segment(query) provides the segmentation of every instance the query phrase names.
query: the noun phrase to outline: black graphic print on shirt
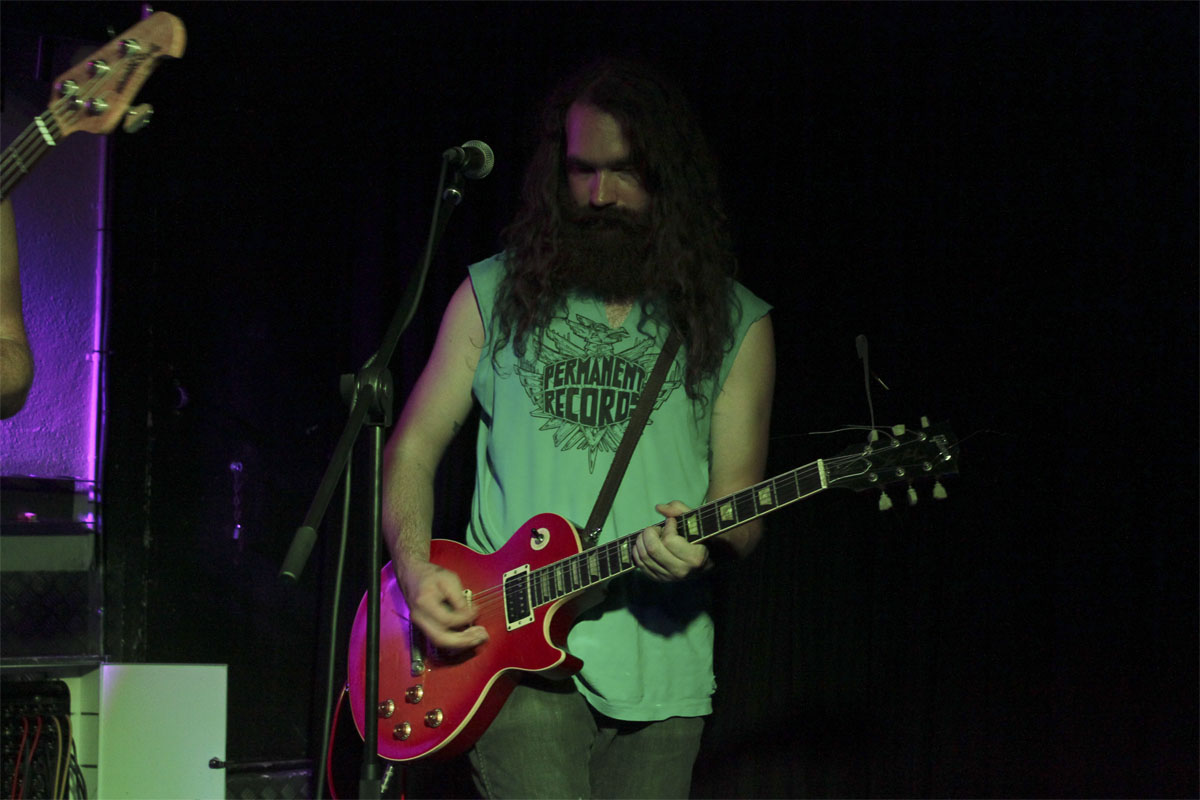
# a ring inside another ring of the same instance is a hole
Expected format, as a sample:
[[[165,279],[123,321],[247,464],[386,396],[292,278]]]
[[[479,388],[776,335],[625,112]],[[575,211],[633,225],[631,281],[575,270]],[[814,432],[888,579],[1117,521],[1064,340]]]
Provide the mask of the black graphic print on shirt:
[[[587,449],[589,472],[594,473],[598,452],[615,452],[658,355],[654,339],[637,335],[634,342],[621,347],[631,335],[627,330],[591,320],[577,314],[574,319],[551,325],[533,357],[520,359],[516,372],[533,405],[531,416],[544,421],[539,430],[552,433],[554,445],[561,450]],[[656,410],[681,383],[678,364],[673,364],[653,405]]]

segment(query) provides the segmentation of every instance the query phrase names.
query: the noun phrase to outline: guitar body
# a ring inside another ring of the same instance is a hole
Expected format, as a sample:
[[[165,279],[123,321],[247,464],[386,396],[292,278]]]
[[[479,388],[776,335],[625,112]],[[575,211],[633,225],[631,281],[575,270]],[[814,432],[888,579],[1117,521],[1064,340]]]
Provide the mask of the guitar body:
[[[550,677],[565,677],[579,670],[583,663],[563,650],[567,632],[579,608],[579,592],[533,610],[533,620],[509,631],[501,590],[504,574],[524,566],[537,569],[581,552],[580,540],[573,526],[557,514],[543,514],[533,517],[497,552],[487,556],[451,540],[432,540],[430,560],[457,573],[479,611],[478,623],[487,629],[490,641],[472,650],[441,654],[424,643],[423,636],[410,624],[408,607],[389,563],[381,572],[379,704],[394,704],[391,717],[377,717],[379,756],[393,761],[408,761],[425,757],[452,757],[470,747],[499,711],[523,671]],[[365,731],[364,687],[366,636],[366,596],[358,608],[351,632],[348,663],[350,706],[360,736]],[[425,665],[420,675],[413,675],[414,654]]]
[[[348,663],[350,706],[360,736],[372,718],[378,726],[378,755],[394,762],[455,755],[469,748],[495,717],[523,672],[563,678],[579,670],[583,662],[564,651],[567,633],[578,612],[597,599],[604,582],[637,569],[631,553],[640,531],[584,550],[574,526],[556,514],[541,514],[530,519],[494,554],[484,555],[447,539],[431,541],[430,561],[458,574],[478,613],[476,623],[488,629],[489,642],[470,650],[440,653],[426,645],[423,635],[409,622],[409,611],[390,564],[382,570],[378,709],[368,717],[365,707],[366,596],[360,604],[351,632]],[[923,417],[920,429],[877,429],[867,443],[852,445],[838,456],[804,465],[686,512],[676,518],[676,530],[690,542],[699,542],[829,488],[880,491],[892,485],[906,485],[910,504],[917,498],[912,482],[950,474],[957,466],[959,445],[946,424],[931,427]],[[934,483],[934,498],[946,497],[941,483]]]

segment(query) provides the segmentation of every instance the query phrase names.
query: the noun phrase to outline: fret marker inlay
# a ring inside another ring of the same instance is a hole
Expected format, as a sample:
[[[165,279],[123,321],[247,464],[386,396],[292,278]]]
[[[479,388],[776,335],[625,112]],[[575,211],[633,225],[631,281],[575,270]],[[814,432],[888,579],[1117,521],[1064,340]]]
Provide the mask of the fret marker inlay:
[[[34,121],[47,145],[55,147],[56,143],[53,137],[49,131],[44,121],[39,117],[34,119]]]

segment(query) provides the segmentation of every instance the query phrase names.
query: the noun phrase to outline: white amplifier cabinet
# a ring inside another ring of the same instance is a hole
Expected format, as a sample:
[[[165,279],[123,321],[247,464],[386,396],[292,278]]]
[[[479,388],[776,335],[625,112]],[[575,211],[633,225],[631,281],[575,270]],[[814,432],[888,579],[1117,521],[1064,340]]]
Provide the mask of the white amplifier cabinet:
[[[67,682],[71,689],[73,718],[77,720],[76,741],[90,796],[112,800],[224,799],[226,794],[226,771],[210,767],[210,760],[225,760],[227,708],[227,666],[182,664],[102,664],[95,670]]]

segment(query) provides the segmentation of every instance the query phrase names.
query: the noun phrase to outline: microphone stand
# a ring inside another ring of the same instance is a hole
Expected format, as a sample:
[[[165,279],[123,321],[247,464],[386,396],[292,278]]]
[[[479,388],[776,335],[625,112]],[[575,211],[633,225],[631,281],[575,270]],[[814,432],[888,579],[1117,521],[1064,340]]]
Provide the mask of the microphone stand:
[[[378,754],[378,720],[379,622],[381,585],[382,513],[382,486],[384,429],[392,423],[393,383],[388,367],[400,338],[415,313],[435,253],[453,211],[462,200],[463,175],[460,169],[448,179],[450,162],[444,156],[429,236],[415,278],[409,282],[378,350],[361,369],[354,377],[350,415],[302,524],[297,530],[278,575],[290,582],[297,582],[317,538],[317,531],[337,484],[348,470],[350,457],[363,426],[372,427],[371,530],[368,564],[367,623],[368,636],[365,654],[364,743],[358,798],[379,798],[382,790]],[[325,716],[314,797],[321,798],[325,779],[333,688],[333,666],[336,637],[338,598],[333,599],[329,677],[326,694]]]

